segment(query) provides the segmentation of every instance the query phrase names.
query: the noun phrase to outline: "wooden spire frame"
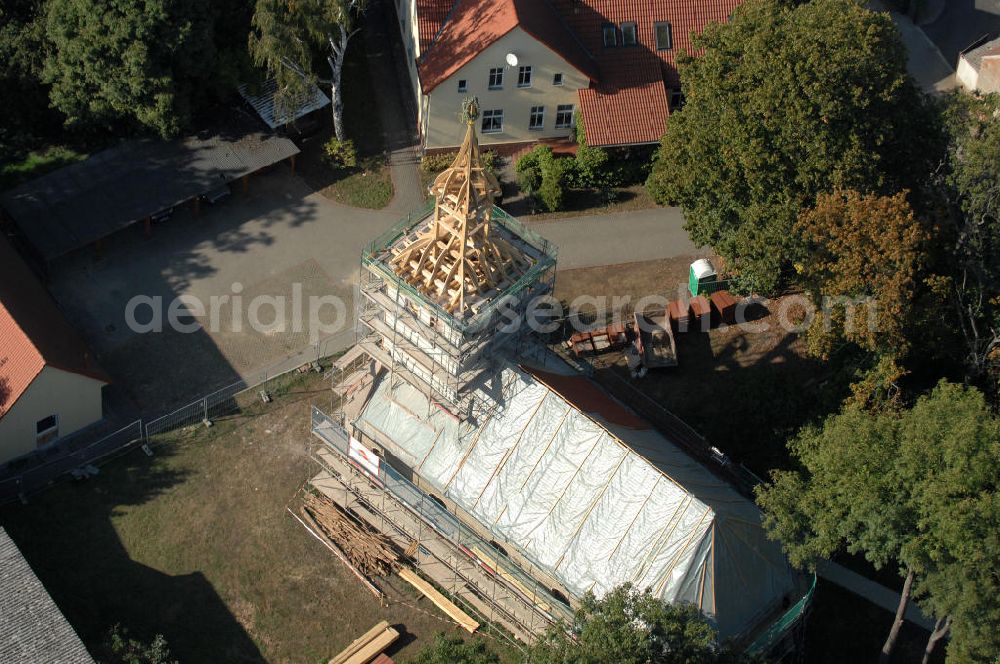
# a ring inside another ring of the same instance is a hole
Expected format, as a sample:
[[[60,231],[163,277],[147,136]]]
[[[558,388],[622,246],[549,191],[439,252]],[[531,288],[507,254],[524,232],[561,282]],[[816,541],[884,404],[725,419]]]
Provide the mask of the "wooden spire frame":
[[[438,303],[449,313],[462,315],[476,303],[504,290],[529,268],[531,261],[524,253],[493,231],[492,220],[494,200],[501,190],[497,179],[484,165],[474,125],[478,114],[477,101],[466,102],[465,117],[468,131],[452,165],[437,176],[429,190],[435,199],[433,217],[429,225],[411,241],[402,244],[394,250],[390,263],[398,275],[422,293]]]

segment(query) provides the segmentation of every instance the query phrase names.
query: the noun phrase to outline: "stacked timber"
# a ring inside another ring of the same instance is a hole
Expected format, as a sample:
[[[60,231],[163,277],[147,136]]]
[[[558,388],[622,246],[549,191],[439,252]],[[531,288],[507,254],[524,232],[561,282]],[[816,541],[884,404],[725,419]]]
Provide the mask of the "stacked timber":
[[[352,643],[344,650],[330,660],[328,664],[366,664],[373,661],[382,654],[384,650],[399,638],[399,632],[385,621],[382,621]]]
[[[398,554],[390,539],[354,518],[328,497],[305,494],[302,510],[307,519],[315,524],[319,531],[344,554],[353,566],[366,576],[386,576],[397,570],[400,565]]]

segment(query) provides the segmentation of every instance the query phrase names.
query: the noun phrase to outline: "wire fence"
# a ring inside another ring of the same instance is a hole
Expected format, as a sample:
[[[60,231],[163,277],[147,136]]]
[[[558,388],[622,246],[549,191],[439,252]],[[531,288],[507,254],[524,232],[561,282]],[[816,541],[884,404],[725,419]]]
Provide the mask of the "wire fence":
[[[0,466],[0,504],[16,501],[27,502],[27,498],[59,481],[73,477],[82,479],[97,474],[97,466],[140,445],[147,445],[155,436],[193,424],[214,420],[237,412],[261,392],[268,393],[289,374],[313,362],[317,363],[339,351],[345,342],[343,335],[333,335],[300,354],[230,384],[170,412],[152,419],[140,418],[110,432],[107,425],[65,437],[51,447]]]

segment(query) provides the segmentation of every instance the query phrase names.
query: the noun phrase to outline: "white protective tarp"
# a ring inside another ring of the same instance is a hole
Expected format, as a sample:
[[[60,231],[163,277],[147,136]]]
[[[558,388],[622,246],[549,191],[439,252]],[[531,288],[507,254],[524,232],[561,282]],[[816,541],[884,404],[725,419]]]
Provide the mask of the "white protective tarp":
[[[794,576],[778,546],[765,538],[756,507],[652,429],[625,429],[583,412],[533,376],[517,368],[504,369],[503,382],[512,386],[503,406],[478,426],[462,423],[430,404],[418,390],[404,383],[390,389],[389,380],[380,381],[355,424],[492,531],[506,545],[512,545],[578,595],[591,591],[599,596],[628,581],[666,600],[695,603],[715,622],[723,639],[741,635],[752,629],[794,589]]]

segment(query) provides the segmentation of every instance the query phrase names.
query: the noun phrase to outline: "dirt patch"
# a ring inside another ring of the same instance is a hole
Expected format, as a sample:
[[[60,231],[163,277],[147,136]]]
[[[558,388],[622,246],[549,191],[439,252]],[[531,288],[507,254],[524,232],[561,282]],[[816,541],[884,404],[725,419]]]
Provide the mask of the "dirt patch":
[[[748,327],[717,327],[705,332],[696,330],[675,334],[679,366],[655,371],[640,379],[631,379],[622,353],[611,353],[592,358],[598,381],[614,385],[616,395],[624,383],[635,398],[649,398],[687,423],[716,446],[763,477],[771,469],[789,465],[785,442],[805,423],[835,410],[846,393],[845,381],[830,370],[828,366],[808,356],[801,334],[788,330],[782,319],[795,322],[794,308],[786,297],[747,306]],[[675,300],[686,293],[688,268],[695,256],[684,256],[671,259],[564,271],[557,274],[556,297],[567,303],[580,296],[627,299],[626,316],[640,298],[652,294]]]

